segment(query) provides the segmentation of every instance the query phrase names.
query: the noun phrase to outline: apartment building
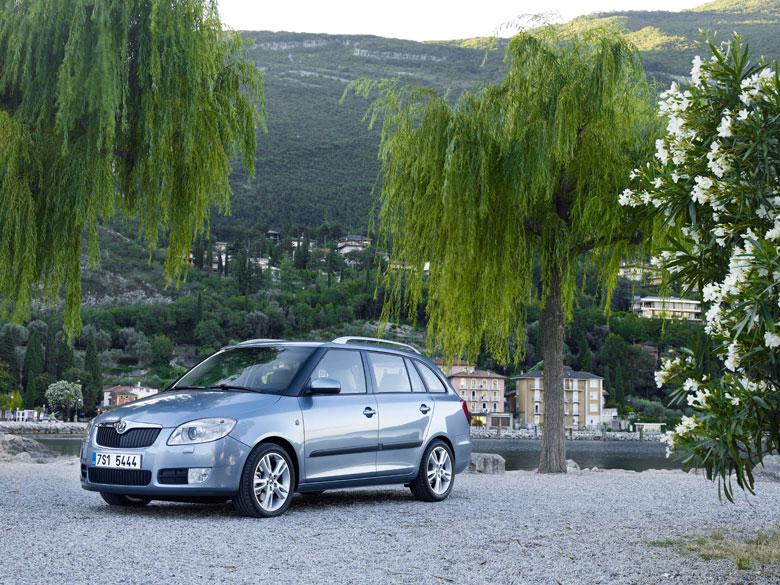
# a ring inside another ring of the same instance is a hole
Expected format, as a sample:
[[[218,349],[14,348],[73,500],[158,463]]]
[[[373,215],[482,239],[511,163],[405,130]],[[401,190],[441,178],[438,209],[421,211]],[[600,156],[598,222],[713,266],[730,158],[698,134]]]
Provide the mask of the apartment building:
[[[576,428],[598,428],[602,421],[605,399],[605,392],[602,378],[589,372],[575,371],[567,367],[564,370],[564,410],[566,426]],[[514,388],[510,388],[506,393],[508,408],[520,427],[531,427],[544,424],[544,384],[542,371],[530,371],[514,378]]]
[[[492,428],[500,427],[509,429],[512,425],[512,416],[505,408],[505,401],[506,377],[491,371],[478,369],[473,365],[459,361],[449,364],[438,364],[449,380],[452,386],[462,399],[466,401],[472,416],[472,423]]]
[[[633,311],[645,318],[670,319],[678,319],[692,321],[701,321],[701,301],[671,297],[634,297]]]

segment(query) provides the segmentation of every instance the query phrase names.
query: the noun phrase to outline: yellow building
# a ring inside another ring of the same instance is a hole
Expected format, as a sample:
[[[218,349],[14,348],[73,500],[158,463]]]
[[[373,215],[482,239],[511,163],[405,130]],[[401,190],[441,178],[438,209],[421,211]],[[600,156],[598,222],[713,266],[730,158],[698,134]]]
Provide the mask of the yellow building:
[[[505,410],[505,402],[506,377],[492,371],[482,370],[464,362],[456,362],[452,364],[438,364],[448,378],[452,386],[462,399],[466,401],[472,417],[472,424],[489,427],[512,428],[512,415]]]
[[[603,385],[603,378],[589,372],[575,371],[565,366],[564,371],[564,410],[566,426],[576,428],[597,428],[601,425],[605,393]],[[509,410],[515,417],[520,427],[531,427],[544,424],[544,410],[543,371],[530,371],[514,378],[515,387],[506,392]]]

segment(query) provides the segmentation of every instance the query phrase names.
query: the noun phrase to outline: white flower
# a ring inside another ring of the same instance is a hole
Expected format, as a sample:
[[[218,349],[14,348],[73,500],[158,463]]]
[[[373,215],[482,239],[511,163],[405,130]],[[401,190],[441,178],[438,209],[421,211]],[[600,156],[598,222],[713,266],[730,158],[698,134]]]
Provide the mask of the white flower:
[[[655,145],[656,143],[656,152],[655,156],[665,165],[668,163],[669,155],[665,148],[663,139],[657,139]]]
[[[675,432],[678,436],[682,436],[689,432],[694,430],[698,426],[698,422],[694,417],[682,416],[681,423],[676,426]]]
[[[728,347],[727,352],[727,358],[724,364],[729,371],[736,371],[740,364],[740,357],[738,353],[738,349],[735,343],[731,343]]]
[[[709,283],[704,286],[702,290],[703,300],[706,302],[715,301],[720,299],[720,285],[716,283]]]
[[[619,196],[619,204],[622,206],[627,206],[636,207],[638,204],[634,196],[634,194],[630,189],[626,188]]]
[[[737,406],[741,403],[739,397],[731,395],[730,393],[725,393],[724,396],[732,405]]]
[[[773,241],[780,240],[780,217],[775,219],[774,227],[766,232],[765,239]]]
[[[775,348],[780,347],[780,335],[770,332],[766,332],[764,336],[764,342],[767,348],[771,349]]]
[[[742,121],[746,120],[750,112],[746,109],[742,109],[738,112],[737,117],[737,119],[741,121]]]
[[[701,68],[704,61],[698,55],[693,58],[692,62],[691,77],[693,84],[697,86],[701,86],[702,79],[701,72]]]
[[[731,112],[725,109],[723,117],[717,129],[720,137],[726,138],[732,135],[731,127],[732,123]]]
[[[698,176],[694,178],[695,184],[691,192],[692,200],[701,204],[707,203],[710,199],[709,190],[713,185],[713,181],[708,177]]]

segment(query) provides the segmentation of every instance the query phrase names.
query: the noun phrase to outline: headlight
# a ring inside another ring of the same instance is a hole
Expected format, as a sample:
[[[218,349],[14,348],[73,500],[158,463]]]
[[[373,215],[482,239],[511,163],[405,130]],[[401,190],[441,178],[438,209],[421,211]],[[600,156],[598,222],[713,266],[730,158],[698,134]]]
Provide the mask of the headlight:
[[[203,443],[214,441],[225,436],[232,430],[236,423],[235,419],[225,418],[206,418],[188,422],[183,424],[176,428],[168,440],[167,445],[179,445]]]

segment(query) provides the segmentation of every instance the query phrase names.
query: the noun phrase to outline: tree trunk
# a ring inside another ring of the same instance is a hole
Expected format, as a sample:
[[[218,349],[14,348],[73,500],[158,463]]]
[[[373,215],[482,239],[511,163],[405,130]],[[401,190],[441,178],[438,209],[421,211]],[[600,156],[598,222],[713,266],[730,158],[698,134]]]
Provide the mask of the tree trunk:
[[[561,273],[553,268],[548,286],[547,297],[541,314],[542,336],[542,350],[544,367],[543,388],[544,425],[539,469],[539,473],[566,473],[563,369],[564,319],[561,296]]]

